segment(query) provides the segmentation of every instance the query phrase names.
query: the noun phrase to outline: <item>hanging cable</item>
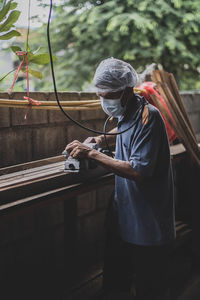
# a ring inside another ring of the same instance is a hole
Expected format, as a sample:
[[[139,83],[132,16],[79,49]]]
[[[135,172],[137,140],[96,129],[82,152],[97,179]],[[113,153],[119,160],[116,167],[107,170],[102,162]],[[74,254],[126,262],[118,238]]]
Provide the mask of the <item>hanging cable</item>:
[[[108,151],[112,158],[114,158],[113,152],[111,150],[108,143],[106,135],[106,129],[108,122],[112,117],[113,116],[109,116],[106,120],[104,124],[104,140]]]
[[[59,107],[62,112],[68,119],[81,128],[99,135],[108,135],[113,136],[125,133],[126,132],[131,129],[134,125],[134,121],[133,124],[131,126],[124,130],[120,132],[114,133],[104,132],[92,129],[93,128],[89,128],[83,125],[79,122],[73,119],[63,108],[59,100],[57,91],[55,75],[54,70],[52,53],[50,37],[50,24],[51,20],[52,8],[53,5],[52,0],[50,0],[50,6],[48,18],[47,29],[47,37],[48,45],[50,60],[51,71],[53,84],[54,90],[55,95],[57,103]]]

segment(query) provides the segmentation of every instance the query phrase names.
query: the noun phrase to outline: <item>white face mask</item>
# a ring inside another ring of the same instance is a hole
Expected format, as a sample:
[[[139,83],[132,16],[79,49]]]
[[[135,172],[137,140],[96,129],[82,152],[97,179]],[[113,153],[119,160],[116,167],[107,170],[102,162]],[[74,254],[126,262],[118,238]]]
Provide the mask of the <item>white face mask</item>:
[[[124,93],[122,93],[121,97],[116,99],[106,99],[102,97],[100,97],[102,109],[104,110],[104,112],[110,116],[116,117],[120,117],[125,111],[125,105],[123,108],[121,104],[121,100],[122,98]]]

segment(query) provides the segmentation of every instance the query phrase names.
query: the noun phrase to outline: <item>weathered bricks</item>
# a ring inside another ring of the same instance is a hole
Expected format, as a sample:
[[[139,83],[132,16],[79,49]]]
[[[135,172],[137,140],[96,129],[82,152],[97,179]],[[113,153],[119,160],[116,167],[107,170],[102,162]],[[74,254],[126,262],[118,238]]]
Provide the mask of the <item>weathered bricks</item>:
[[[84,92],[80,92],[79,95],[80,95],[80,99],[83,100],[96,100],[100,98],[95,94],[97,93]]]
[[[101,110],[97,110],[81,111],[80,114],[80,119],[83,120],[94,120],[101,119],[105,120],[106,114],[102,111],[104,110],[99,109]]]
[[[0,125],[1,129],[3,127],[10,127],[10,110],[9,108],[1,107],[0,108]]]
[[[0,135],[0,159],[1,167],[18,164],[23,162],[27,162],[32,160],[33,159],[32,154],[32,129],[28,128],[5,128],[7,129],[2,129]]]
[[[83,120],[92,120],[105,119],[106,115],[102,109],[98,110],[82,111],[81,110],[80,116],[81,114],[80,119]],[[81,92],[80,94],[81,100],[96,100],[100,98],[94,93],[87,93]]]
[[[186,93],[182,93],[182,96],[181,94],[184,104],[184,105],[188,113],[191,113],[200,112],[200,93],[194,92],[195,93],[191,92],[192,93],[184,92]]]
[[[199,140],[200,128],[200,93],[198,92],[182,92],[181,94],[187,113],[188,111],[189,118],[196,134],[197,135],[197,139]]]
[[[200,111],[192,114],[189,114],[189,118],[192,124],[194,130],[196,134],[199,133],[200,133]]]
[[[64,115],[62,111],[53,110],[49,110],[49,122],[51,123],[66,122],[70,122],[70,120]],[[74,100],[79,100],[80,98],[79,93],[61,92],[63,93],[58,93],[58,98],[60,101],[69,100],[67,101]],[[80,112],[78,111],[71,111],[65,110],[72,118],[78,121],[80,120]],[[48,100],[51,101],[56,101],[56,98],[54,93],[50,93],[49,96]]]
[[[44,124],[48,123],[47,112],[48,111],[44,110],[26,109],[19,109],[11,108],[11,116],[12,124],[13,126],[20,125],[20,126],[25,125]],[[39,93],[33,92],[35,93],[30,93],[30,97],[36,100],[41,101],[46,101],[48,96],[44,93]],[[23,100],[23,98],[25,94],[21,92],[11,93],[11,99],[19,100]],[[26,113],[27,113],[27,117],[26,119],[24,118]]]
[[[3,127],[10,127],[10,109],[8,108],[0,107],[0,128]],[[1,97],[0,98],[3,99],[9,99],[9,97],[8,93],[1,93]]]
[[[71,125],[67,127],[67,134],[68,132],[67,139],[68,143],[74,140],[80,140],[78,141],[83,142],[88,136],[92,136],[96,135],[94,133],[81,128],[79,128],[76,126]],[[96,125],[94,122],[82,122],[83,125],[89,128],[95,129]]]
[[[59,126],[54,127],[48,126],[49,127],[35,128],[33,130],[33,144],[32,148],[33,152],[33,159],[43,158],[61,154],[65,147],[67,142],[66,137],[67,136],[65,127]]]

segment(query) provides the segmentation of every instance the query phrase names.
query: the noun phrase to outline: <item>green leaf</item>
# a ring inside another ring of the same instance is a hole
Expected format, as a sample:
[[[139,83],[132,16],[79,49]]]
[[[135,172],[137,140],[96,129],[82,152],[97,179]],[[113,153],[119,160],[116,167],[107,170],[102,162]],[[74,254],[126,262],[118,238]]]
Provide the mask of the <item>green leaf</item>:
[[[40,46],[34,51],[33,52],[34,55],[38,53],[40,51],[44,49],[45,48]]]
[[[48,53],[44,53],[46,54],[40,54],[33,56],[34,57],[30,59],[30,62],[33,63],[37,64],[42,65],[48,64],[50,61],[50,57]],[[56,59],[55,55],[53,58],[54,62]]]
[[[7,13],[11,10],[15,9],[16,8],[18,4],[16,2],[12,2],[12,0],[10,1],[5,5],[3,5],[3,7],[0,11],[0,22],[2,22],[6,17]]]
[[[32,62],[31,61],[34,56],[33,52],[29,51],[31,52],[28,52],[28,62]]]
[[[0,40],[7,40],[17,36],[21,36],[21,35],[18,31],[14,30],[11,31],[3,35],[0,35]]]
[[[4,75],[0,78],[0,82],[4,80],[8,75],[17,70],[15,69],[17,68],[14,69],[10,71],[6,74]]]
[[[10,6],[10,10],[14,10],[18,5],[16,2],[12,2]]]
[[[22,49],[18,46],[12,46],[10,47],[12,51],[16,54],[16,51],[22,51]]]
[[[20,15],[20,11],[14,10],[16,11],[12,11],[6,21],[1,25],[0,26],[0,32],[6,31],[10,30],[10,29],[13,25],[18,19]]]
[[[38,71],[31,69],[29,69],[29,73],[33,76],[39,79],[42,79],[43,77],[42,73]]]
[[[31,75],[39,79],[42,79],[43,77],[42,73],[40,72],[29,68],[28,71]],[[27,72],[26,69],[27,68],[22,68],[22,70],[25,74]]]

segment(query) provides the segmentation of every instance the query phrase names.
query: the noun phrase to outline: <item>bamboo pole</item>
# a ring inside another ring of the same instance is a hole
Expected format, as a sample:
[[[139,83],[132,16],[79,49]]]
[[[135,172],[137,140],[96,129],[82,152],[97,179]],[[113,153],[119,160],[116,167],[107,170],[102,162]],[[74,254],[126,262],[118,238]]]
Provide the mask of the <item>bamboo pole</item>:
[[[185,108],[181,97],[179,93],[178,87],[175,80],[173,75],[163,71],[157,70],[153,72],[152,78],[156,85],[160,94],[163,98],[169,110],[169,112],[166,111],[160,102],[155,95],[151,95],[151,97],[154,102],[160,110],[163,115],[170,125],[179,139],[183,144],[193,160],[200,166],[200,151],[195,134]],[[170,111],[171,117],[169,114]]]
[[[174,131],[176,135],[179,139],[180,142],[184,144],[186,143],[184,142],[182,137],[182,133],[179,127],[177,127],[174,121],[169,114],[165,109],[159,99],[155,94],[151,94],[151,97],[153,101],[161,112],[163,116],[169,124]]]
[[[179,132],[180,135],[176,135],[182,138],[181,139],[185,147],[189,152],[194,159],[198,164],[200,167],[200,151],[198,145],[195,140],[180,111],[177,105],[176,104],[174,99],[169,89],[165,84],[160,84],[159,82],[158,87],[160,92],[165,101],[168,108],[176,124],[176,128],[175,130]]]
[[[84,100],[73,100],[67,101],[69,100],[64,101],[60,101],[60,104],[63,106],[69,107],[76,106],[76,107],[85,106],[89,107],[90,106],[95,106],[98,108],[102,107],[99,105],[101,104],[99,99],[86,99]],[[29,102],[26,100],[5,99],[4,99],[0,99],[0,106],[2,106],[5,104],[9,105],[10,107],[14,107],[11,105],[18,105],[19,108],[21,108],[20,104],[21,105],[29,105]],[[36,100],[40,102],[40,107],[45,106],[56,106],[58,105],[57,101],[44,101]],[[145,89],[133,88],[134,92],[137,93],[145,92]]]
[[[179,91],[177,84],[174,77],[172,73],[170,73],[169,76],[170,85],[172,92],[173,90],[174,96],[178,104],[180,109],[186,120],[189,127],[190,127],[190,131],[191,130],[196,141],[197,142],[196,136],[193,128],[189,119],[187,112],[185,108],[180,94]]]
[[[189,134],[195,142],[195,140],[193,136],[193,134],[184,118],[184,117],[175,100],[170,90],[166,84],[164,83],[162,84],[158,83],[159,90],[160,90],[167,106],[171,113],[174,119],[174,115],[175,116],[177,121],[175,126],[179,126],[179,123],[185,130],[189,132]]]
[[[183,101],[180,95],[178,87],[174,77],[172,73],[169,73],[162,70],[163,71],[155,70],[152,77],[154,82],[157,84],[160,83],[166,83],[171,92],[175,100],[175,102],[178,106],[187,123],[188,127],[189,127],[192,134],[197,144],[197,141],[196,136],[194,130],[190,121],[186,110],[184,106]]]
[[[195,153],[194,152],[192,147],[187,142],[187,136],[181,128],[181,127],[175,125],[175,124],[172,119],[168,113],[164,108],[163,110],[162,103],[161,105],[159,99],[157,99],[156,95],[151,95],[151,97],[156,104],[167,121],[174,131],[176,135],[179,139],[182,144],[183,144],[185,148],[188,152],[192,160],[195,161],[200,165],[199,160],[199,159]],[[160,105],[160,109],[159,107]]]
[[[99,104],[100,106],[100,101],[98,100],[84,100],[80,101],[60,101],[60,104],[63,106],[80,106],[84,105]],[[0,99],[0,105],[3,104],[14,104],[18,105],[23,104],[21,105],[28,104],[29,104],[28,100],[24,100],[6,99]],[[38,101],[42,104],[39,105],[51,106],[52,105],[57,105],[57,101],[42,101],[36,100]]]
[[[19,104],[12,104],[6,105],[8,104],[2,104],[0,107],[5,107],[10,108],[8,107],[15,108],[19,108],[26,109],[30,107],[31,109],[42,110],[60,110],[59,106],[53,106],[55,105],[50,106],[40,105],[34,105],[30,106],[29,104],[23,104],[25,105]],[[99,106],[101,105],[87,105],[85,106],[63,106],[63,109],[67,111],[67,110],[71,111],[86,110],[94,110],[102,108]]]
[[[30,107],[33,109],[43,109],[54,110],[58,110],[60,109],[57,103],[57,101],[42,101],[41,100],[40,105],[30,105],[28,101],[26,100],[3,99],[2,99],[0,99],[0,107],[5,107],[22,108],[26,109],[26,108]],[[78,101],[60,101],[60,103],[64,110],[74,111],[83,110],[93,110],[100,109],[101,105],[99,100],[82,100]]]

